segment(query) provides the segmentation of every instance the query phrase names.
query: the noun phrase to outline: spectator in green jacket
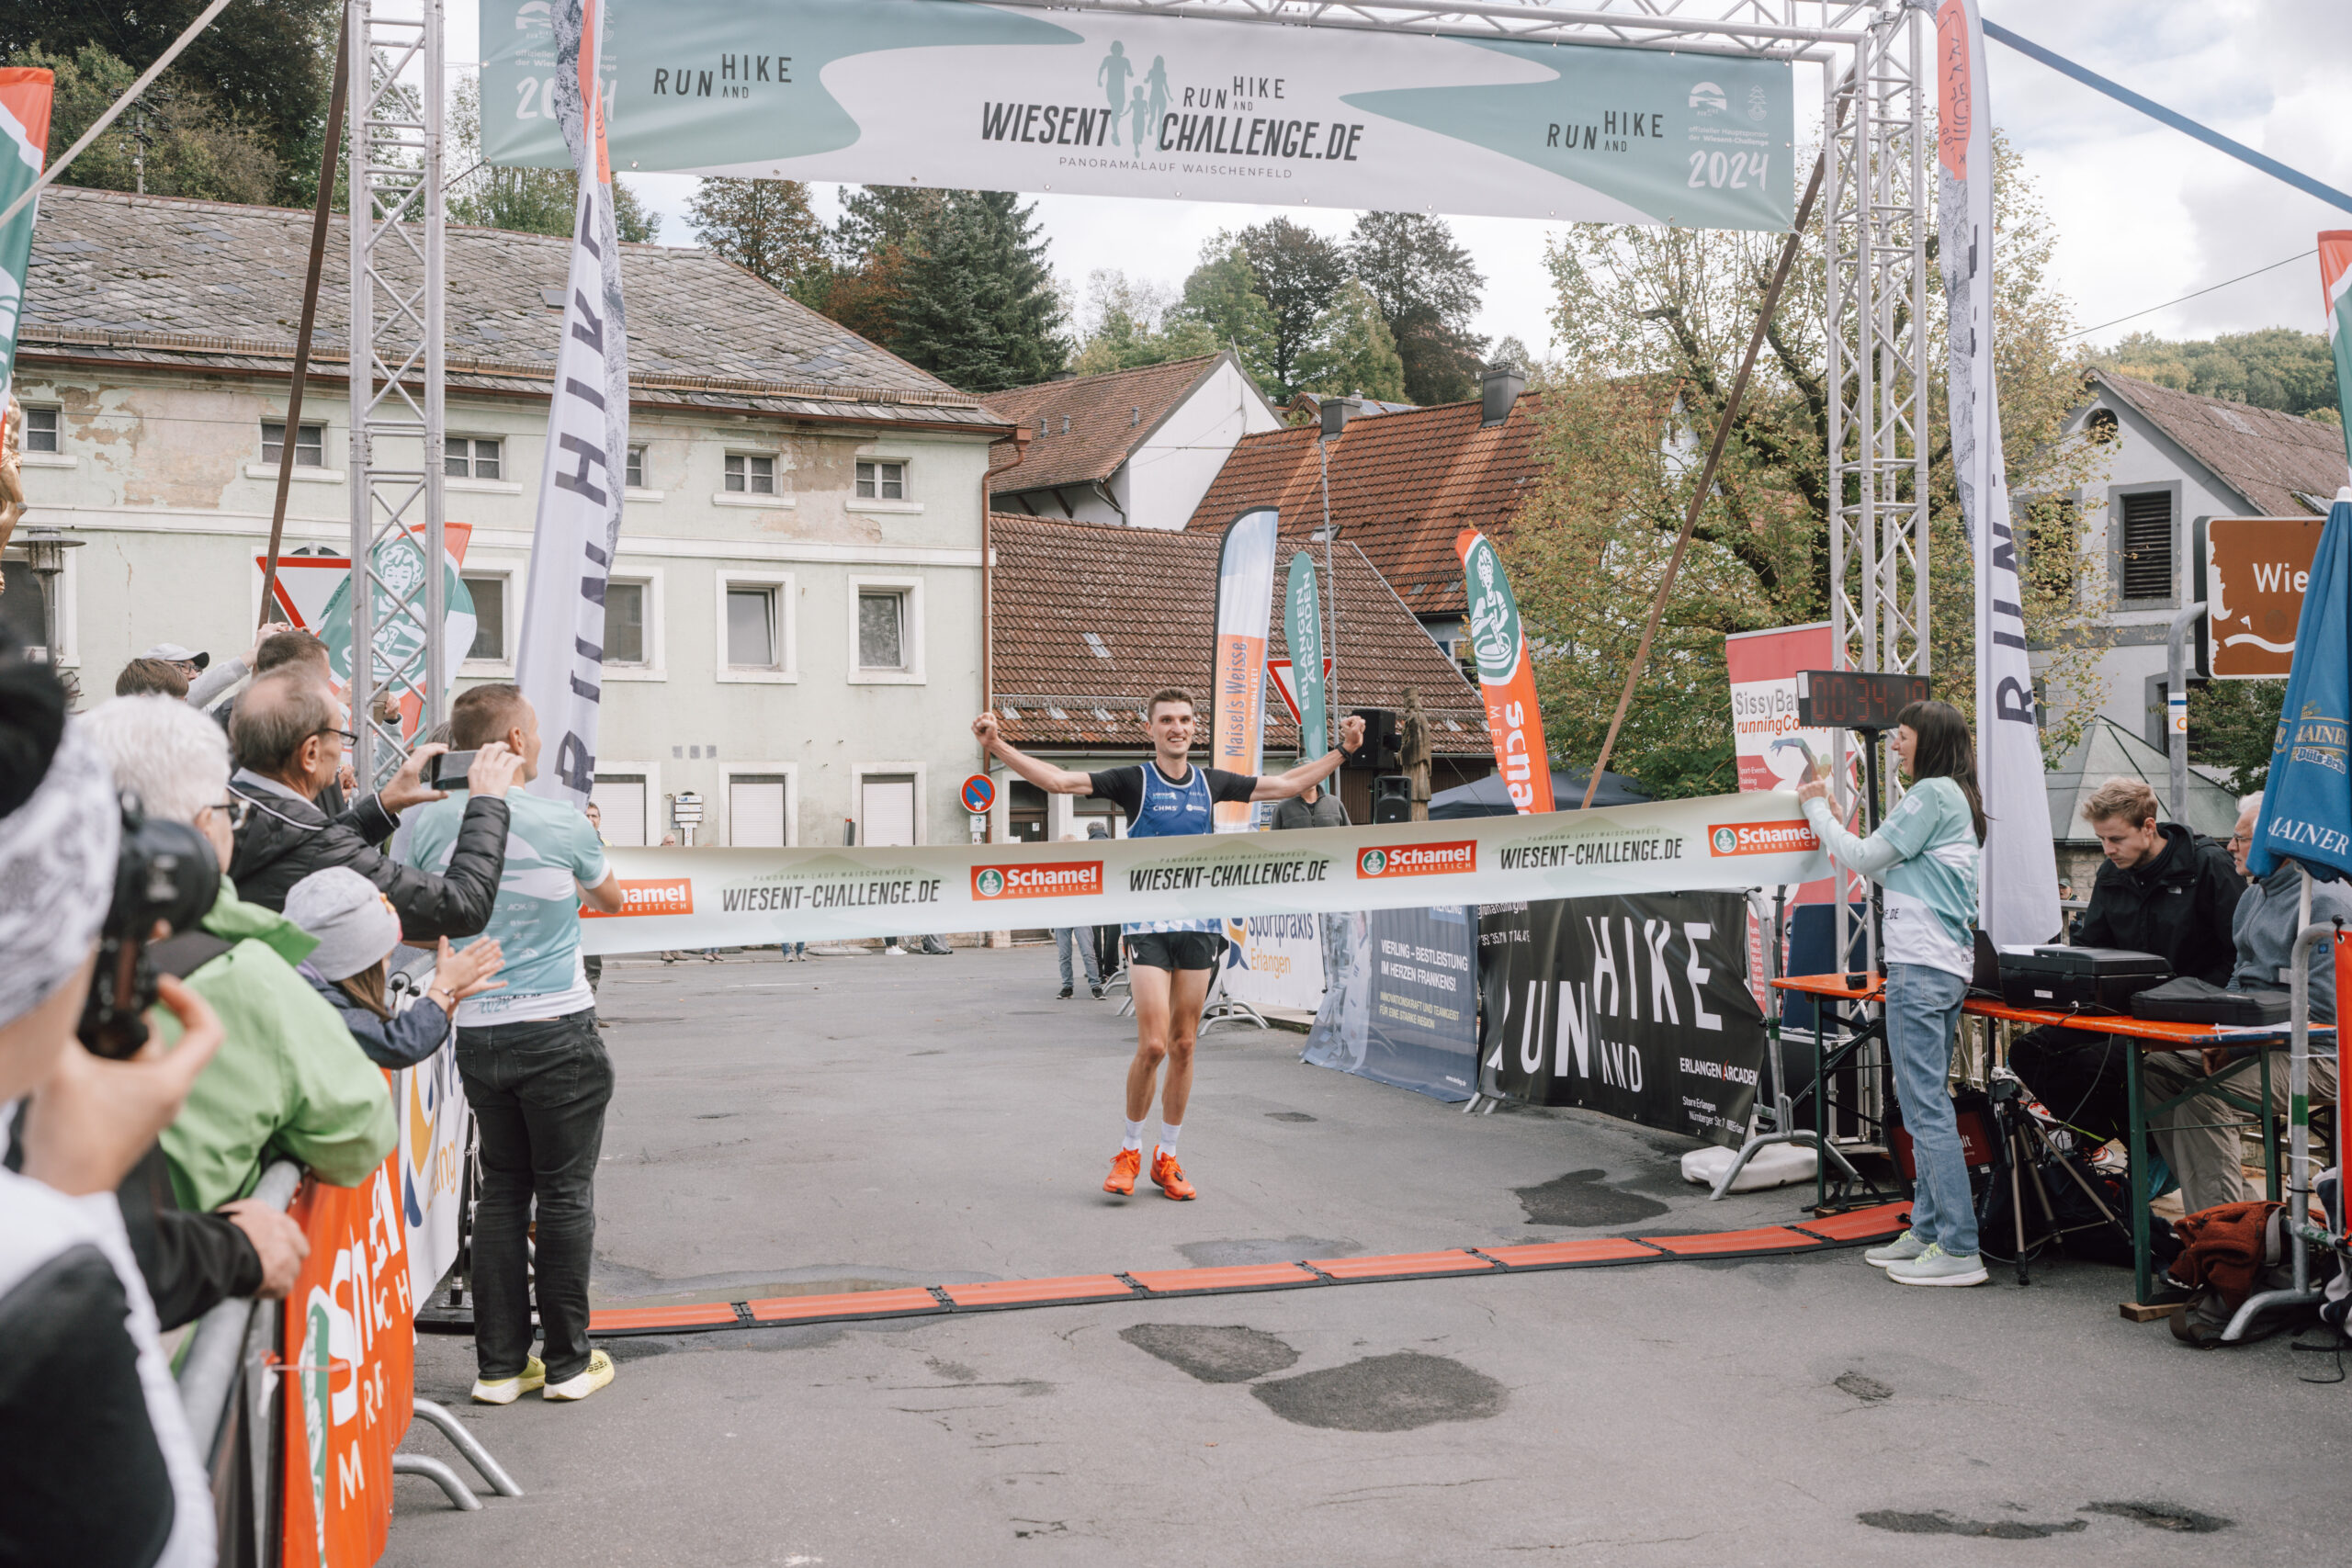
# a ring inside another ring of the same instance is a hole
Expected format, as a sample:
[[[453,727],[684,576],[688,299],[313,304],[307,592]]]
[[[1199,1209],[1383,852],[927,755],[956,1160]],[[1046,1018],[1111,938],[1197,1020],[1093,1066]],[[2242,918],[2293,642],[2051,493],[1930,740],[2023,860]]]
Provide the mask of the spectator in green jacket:
[[[207,1210],[251,1192],[268,1156],[280,1153],[303,1164],[329,1185],[356,1186],[367,1179],[397,1144],[397,1127],[385,1078],[361,1052],[336,1013],[295,970],[316,942],[283,916],[239,899],[224,874],[220,897],[201,927],[227,949],[193,968],[186,982],[216,1010],[225,1030],[224,1043],[161,1139],[177,1201],[184,1209]],[[233,846],[227,813],[229,761],[225,737],[198,711],[165,697],[141,694],[104,703],[82,722],[122,789],[137,794],[149,816],[191,823],[212,842],[225,867]],[[176,1039],[177,1023],[161,1010],[152,1020],[167,1044]]]

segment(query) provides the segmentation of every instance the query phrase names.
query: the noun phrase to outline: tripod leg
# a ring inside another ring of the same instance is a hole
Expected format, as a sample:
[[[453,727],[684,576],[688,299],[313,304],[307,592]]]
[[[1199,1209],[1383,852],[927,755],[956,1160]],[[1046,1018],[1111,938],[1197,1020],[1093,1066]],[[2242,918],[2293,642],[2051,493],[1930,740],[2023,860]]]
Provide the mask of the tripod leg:
[[[2014,1256],[2018,1284],[2022,1288],[2030,1285],[2030,1279],[2019,1172],[2022,1138],[2012,1130],[2008,1141],[2009,1172],[2016,1250]]]

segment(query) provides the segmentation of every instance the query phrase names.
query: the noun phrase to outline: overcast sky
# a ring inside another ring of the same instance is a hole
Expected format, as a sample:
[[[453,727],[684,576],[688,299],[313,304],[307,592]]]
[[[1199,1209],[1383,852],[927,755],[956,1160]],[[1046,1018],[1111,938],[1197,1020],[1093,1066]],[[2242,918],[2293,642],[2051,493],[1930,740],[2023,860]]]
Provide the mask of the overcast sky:
[[[2352,217],[1994,42],[1986,45],[1994,118],[2022,152],[2060,231],[2054,281],[2075,303],[2076,326],[2089,328],[2312,249],[2319,228],[2352,228]],[[1987,17],[2335,187],[2352,191],[2352,0],[1983,0]],[[1057,274],[1081,291],[1093,269],[1117,267],[1170,287],[1180,284],[1207,237],[1281,212],[1338,237],[1352,227],[1353,213],[1047,195],[1037,199]],[[2316,260],[2306,259],[2088,335],[2101,344],[2136,329],[2180,338],[2275,325],[2323,330]],[[1555,226],[1533,221],[1462,217],[1452,223],[1487,279],[1478,333],[1516,335],[1542,354],[1550,338],[1544,243]],[[665,243],[694,244],[683,213],[696,182],[685,175],[636,175],[632,182],[662,220]],[[450,61],[477,57],[475,0],[448,0]],[[1800,66],[1799,107],[1820,103],[1818,75]],[[820,210],[835,210],[834,187],[819,187]]]

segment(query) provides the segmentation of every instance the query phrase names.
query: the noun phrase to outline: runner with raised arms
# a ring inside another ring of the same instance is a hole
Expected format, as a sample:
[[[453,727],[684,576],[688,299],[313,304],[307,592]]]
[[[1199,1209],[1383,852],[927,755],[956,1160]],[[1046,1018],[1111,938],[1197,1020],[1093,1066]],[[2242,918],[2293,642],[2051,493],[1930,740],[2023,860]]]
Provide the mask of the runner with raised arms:
[[[1189,1200],[1196,1194],[1175,1158],[1192,1082],[1193,1049],[1199,1020],[1224,942],[1218,919],[1136,921],[1125,927],[1139,1042],[1128,1071],[1124,1139],[1102,1189],[1116,1195],[1130,1195],[1142,1167],[1142,1132],[1159,1086],[1161,1125],[1149,1176],[1170,1200]],[[974,735],[1017,774],[1048,793],[1095,796],[1113,801],[1125,811],[1131,838],[1209,834],[1214,804],[1288,799],[1326,780],[1363,741],[1363,720],[1351,715],[1342,722],[1342,747],[1277,775],[1252,776],[1192,765],[1189,758],[1196,729],[1193,699],[1182,690],[1166,689],[1152,694],[1145,711],[1156,754],[1150,762],[1091,773],[1069,771],[1029,757],[1002,739],[994,712],[982,713],[973,723]],[[1157,1082],[1163,1061],[1168,1067],[1164,1086]]]

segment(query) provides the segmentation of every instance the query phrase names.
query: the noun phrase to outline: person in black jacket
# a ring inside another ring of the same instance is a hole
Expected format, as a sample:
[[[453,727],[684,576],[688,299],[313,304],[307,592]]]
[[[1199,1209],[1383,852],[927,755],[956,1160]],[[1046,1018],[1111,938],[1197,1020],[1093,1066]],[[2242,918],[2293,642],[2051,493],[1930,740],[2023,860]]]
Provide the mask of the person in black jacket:
[[[312,800],[338,773],[344,738],[335,704],[325,689],[303,673],[287,671],[257,681],[242,697],[230,733],[238,770],[229,786],[245,807],[229,871],[240,898],[282,912],[286,896],[302,878],[329,866],[347,866],[383,890],[399,915],[406,939],[416,943],[476,935],[490,922],[503,866],[509,817],[503,791],[514,783],[521,760],[502,743],[483,747],[468,775],[469,799],[446,874],[437,875],[399,864],[376,848],[393,832],[399,813],[409,806],[443,798],[446,794],[418,782],[425,761],[446,747],[420,746],[390,785],[331,819]]]
[[[2245,886],[2226,849],[2178,824],[2160,821],[2154,791],[2143,780],[2116,777],[2102,783],[2082,807],[2108,858],[2095,879],[2087,908],[2074,926],[2074,944],[2153,953],[2165,957],[2176,976],[2193,976],[2224,987],[2236,963],[2232,921]],[[2054,1115],[2103,1139],[2121,1136],[2126,1127],[2125,1067],[2117,1038],[2065,1029],[2037,1029],[2017,1039],[2008,1064]]]

